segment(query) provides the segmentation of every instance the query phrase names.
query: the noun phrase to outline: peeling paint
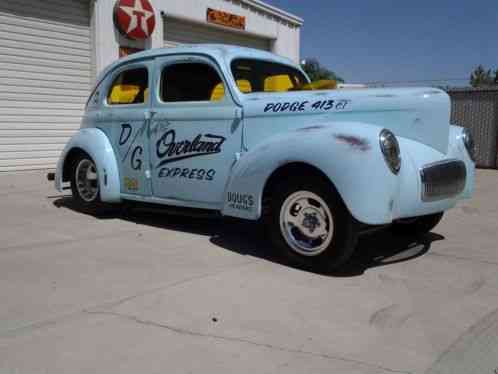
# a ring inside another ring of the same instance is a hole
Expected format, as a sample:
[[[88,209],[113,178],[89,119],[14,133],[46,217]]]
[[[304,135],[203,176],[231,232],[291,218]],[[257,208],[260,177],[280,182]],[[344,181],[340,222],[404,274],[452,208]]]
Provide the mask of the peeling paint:
[[[341,134],[334,134],[334,138],[338,141],[349,145],[355,150],[363,151],[363,152],[367,151],[371,149],[369,141],[367,139],[349,135]]]
[[[311,131],[325,128],[325,126],[321,125],[313,125],[315,126],[311,126],[297,129],[296,131]]]
[[[259,152],[261,153],[271,149],[271,146],[267,144],[267,145],[262,146],[259,148]]]
[[[438,95],[442,94],[442,91],[436,90],[433,90],[429,91],[425,91],[424,94],[433,95]]]
[[[370,97],[383,98],[393,98],[397,96],[393,94],[375,94],[373,95],[369,95]]]

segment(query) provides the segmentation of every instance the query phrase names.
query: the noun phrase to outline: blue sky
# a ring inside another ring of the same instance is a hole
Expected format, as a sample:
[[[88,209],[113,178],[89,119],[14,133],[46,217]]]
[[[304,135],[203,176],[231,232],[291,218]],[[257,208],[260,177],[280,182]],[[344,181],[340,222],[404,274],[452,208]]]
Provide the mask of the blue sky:
[[[475,66],[481,64],[493,69],[498,69],[498,0],[421,0],[415,1],[395,0],[265,0],[270,4],[281,8],[304,18],[305,23],[301,35],[301,57],[317,57],[323,65],[335,71],[348,82],[381,82],[413,81],[434,79],[467,78]],[[467,85],[467,81],[441,82],[453,85]],[[439,84],[433,82],[427,84]]]

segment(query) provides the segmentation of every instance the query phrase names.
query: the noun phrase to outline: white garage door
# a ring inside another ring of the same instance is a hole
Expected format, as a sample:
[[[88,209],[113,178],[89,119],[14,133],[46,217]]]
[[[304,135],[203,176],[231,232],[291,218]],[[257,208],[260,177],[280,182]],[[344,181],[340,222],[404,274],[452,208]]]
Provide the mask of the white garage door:
[[[184,21],[169,17],[165,17],[164,36],[166,47],[172,47],[181,44],[217,43],[237,45],[270,51],[271,45],[270,39],[261,38],[218,28],[201,25]]]
[[[0,171],[36,169],[54,167],[58,156],[65,143],[78,127],[84,106],[90,89],[91,75],[91,60],[89,8],[89,0],[0,0]]]

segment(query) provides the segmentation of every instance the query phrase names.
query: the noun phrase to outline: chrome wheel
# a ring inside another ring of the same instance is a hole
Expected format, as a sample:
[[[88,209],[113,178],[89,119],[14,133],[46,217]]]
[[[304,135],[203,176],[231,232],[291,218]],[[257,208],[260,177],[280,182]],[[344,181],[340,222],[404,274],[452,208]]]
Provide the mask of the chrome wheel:
[[[298,191],[287,197],[281,207],[280,212],[280,229],[283,236],[288,245],[295,251],[300,254],[306,256],[317,256],[326,250],[331,243],[334,232],[334,226],[333,217],[328,206],[322,198],[312,192],[306,191]]]
[[[78,164],[75,173],[75,178],[76,186],[78,193],[82,199],[86,202],[90,203],[95,201],[97,197],[99,192],[98,177],[97,170],[94,162],[88,159],[82,159]]]

